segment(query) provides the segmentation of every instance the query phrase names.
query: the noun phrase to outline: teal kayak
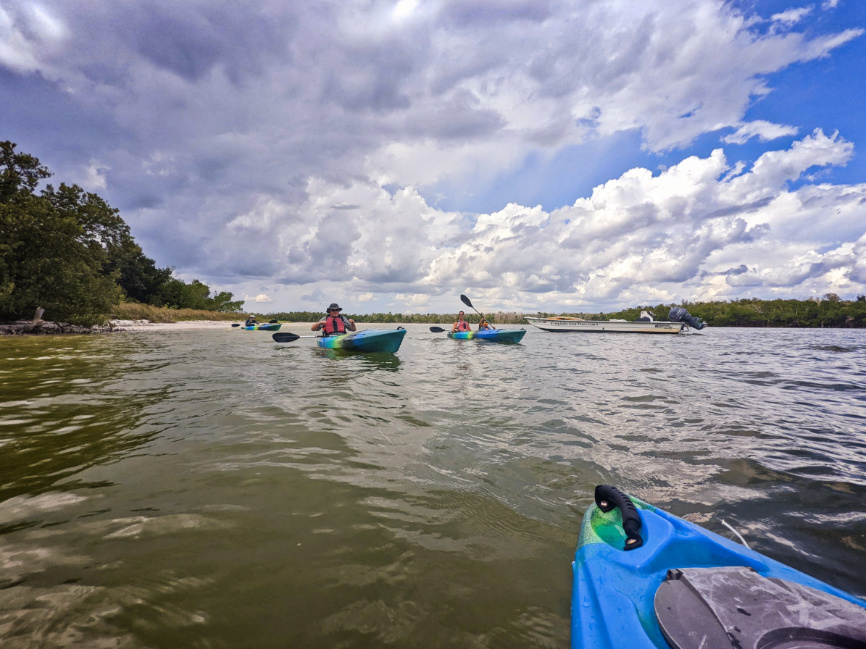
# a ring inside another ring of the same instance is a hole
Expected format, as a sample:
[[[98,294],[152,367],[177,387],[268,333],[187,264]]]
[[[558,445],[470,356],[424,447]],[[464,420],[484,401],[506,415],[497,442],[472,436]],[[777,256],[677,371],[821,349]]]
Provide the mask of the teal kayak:
[[[574,580],[572,599],[572,649],[721,649],[866,648],[866,602],[792,568],[608,486],[596,487],[595,502],[584,515],[573,566]]]
[[[329,349],[341,349],[347,351],[370,353],[379,352],[397,352],[407,331],[401,328],[390,330],[373,329],[364,330],[342,335],[323,337],[317,339],[317,347]]]
[[[448,337],[453,339],[462,340],[480,340],[492,342],[507,343],[518,343],[526,333],[525,329],[514,330],[500,329],[487,329],[489,330],[454,332],[449,332]]]
[[[264,324],[259,324],[248,326],[241,325],[240,329],[247,330],[277,331],[278,331],[282,324],[268,323],[262,323]]]

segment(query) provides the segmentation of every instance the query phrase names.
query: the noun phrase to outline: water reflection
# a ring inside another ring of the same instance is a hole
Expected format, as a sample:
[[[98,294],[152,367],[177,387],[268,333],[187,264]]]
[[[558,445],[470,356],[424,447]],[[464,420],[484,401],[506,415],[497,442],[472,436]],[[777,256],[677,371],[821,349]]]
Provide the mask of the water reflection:
[[[327,349],[317,348],[313,351],[318,357],[341,362],[354,369],[360,368],[365,370],[378,369],[389,371],[397,371],[400,367],[402,363],[401,359],[393,353],[361,353],[338,349]],[[329,368],[324,368],[325,372]]]
[[[169,396],[170,388],[160,383],[142,388],[138,377],[162,365],[159,361],[136,363],[132,360],[136,350],[119,339],[110,341],[86,337],[63,337],[46,341],[32,338],[17,339],[3,345],[0,360],[3,396],[0,408],[0,501],[23,494],[35,495],[60,488],[66,490],[106,486],[102,482],[91,484],[73,477],[89,466],[118,461],[159,435],[163,428],[143,421],[145,410],[158,404]],[[140,388],[131,391],[129,382],[137,382]]]

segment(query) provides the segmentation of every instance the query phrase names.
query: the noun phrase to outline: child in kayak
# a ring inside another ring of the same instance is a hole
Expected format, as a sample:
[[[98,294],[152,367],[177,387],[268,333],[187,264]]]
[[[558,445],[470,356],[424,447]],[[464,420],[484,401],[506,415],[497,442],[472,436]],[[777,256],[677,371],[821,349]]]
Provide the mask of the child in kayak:
[[[486,319],[482,318],[479,322],[478,329],[478,331],[495,329],[495,327],[494,327],[487,322]]]

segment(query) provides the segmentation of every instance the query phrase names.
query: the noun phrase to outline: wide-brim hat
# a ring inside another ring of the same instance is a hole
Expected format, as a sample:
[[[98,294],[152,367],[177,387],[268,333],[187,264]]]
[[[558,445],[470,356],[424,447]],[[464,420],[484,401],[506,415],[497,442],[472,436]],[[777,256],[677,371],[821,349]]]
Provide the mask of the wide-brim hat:
[[[335,310],[342,311],[342,308],[336,303],[331,303],[327,310],[329,311],[331,310]]]

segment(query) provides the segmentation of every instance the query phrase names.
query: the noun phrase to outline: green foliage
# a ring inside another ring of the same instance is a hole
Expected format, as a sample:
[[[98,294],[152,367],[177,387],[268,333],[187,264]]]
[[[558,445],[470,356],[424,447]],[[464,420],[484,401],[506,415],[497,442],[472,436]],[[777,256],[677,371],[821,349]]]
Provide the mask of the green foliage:
[[[827,293],[823,299],[815,298],[804,300],[787,299],[765,300],[754,298],[715,302],[684,302],[680,305],[687,309],[689,313],[702,319],[710,326],[725,327],[833,327],[860,328],[866,327],[866,299],[842,300],[837,294]],[[638,318],[641,310],[648,310],[654,313],[657,320],[667,319],[669,311],[675,304],[653,306],[640,306],[609,313],[587,314],[562,314],[594,320],[620,319],[633,320]]]
[[[842,300],[834,294],[827,294],[824,299],[815,298],[806,300],[761,300],[754,298],[722,302],[683,304],[691,314],[700,317],[713,326],[780,327],[842,327],[861,328],[866,327],[866,301],[854,300]]]
[[[207,299],[209,299],[208,305],[213,307],[207,310],[213,310],[222,313],[235,313],[240,312],[244,304],[244,300],[232,301],[233,294],[229,292],[223,291]]]
[[[15,152],[15,143],[0,141],[0,319],[9,320],[31,317],[37,307],[44,307],[47,319],[87,326],[103,322],[113,307],[125,298],[158,306],[169,304],[175,307],[227,312],[239,311],[244,301],[232,301],[232,294],[224,291],[211,297],[209,287],[195,279],[190,285],[173,277],[172,270],[158,268],[134,241],[127,225],[116,210],[95,194],[86,192],[76,185],[47,186],[37,195],[38,182],[52,175],[35,157]]]
[[[128,299],[147,304],[157,298],[160,290],[172,277],[172,272],[170,268],[158,268],[153,260],[145,256],[139,245],[135,243],[131,236],[124,236],[118,245],[109,248],[106,270],[116,274],[118,284],[124,292]]]
[[[0,318],[10,319],[30,315],[41,305],[55,319],[86,326],[99,323],[121,295],[113,275],[104,271],[106,246],[111,245],[125,225],[112,209],[95,195],[85,193],[79,187],[62,184],[57,191],[50,185],[38,196],[32,193],[36,183],[49,175],[34,157],[15,154],[12,143],[4,142],[0,144],[0,222],[0,305]]]
[[[50,177],[50,171],[39,163],[38,159],[30,155],[15,152],[15,144],[4,140],[0,145],[0,205],[28,199],[35,190],[40,180]]]
[[[157,301],[168,308],[185,309],[193,309],[232,313],[239,312],[243,305],[244,301],[231,301],[232,294],[228,292],[221,292],[211,296],[209,287],[195,278],[189,285],[176,278],[171,278],[162,286],[157,294]]]

